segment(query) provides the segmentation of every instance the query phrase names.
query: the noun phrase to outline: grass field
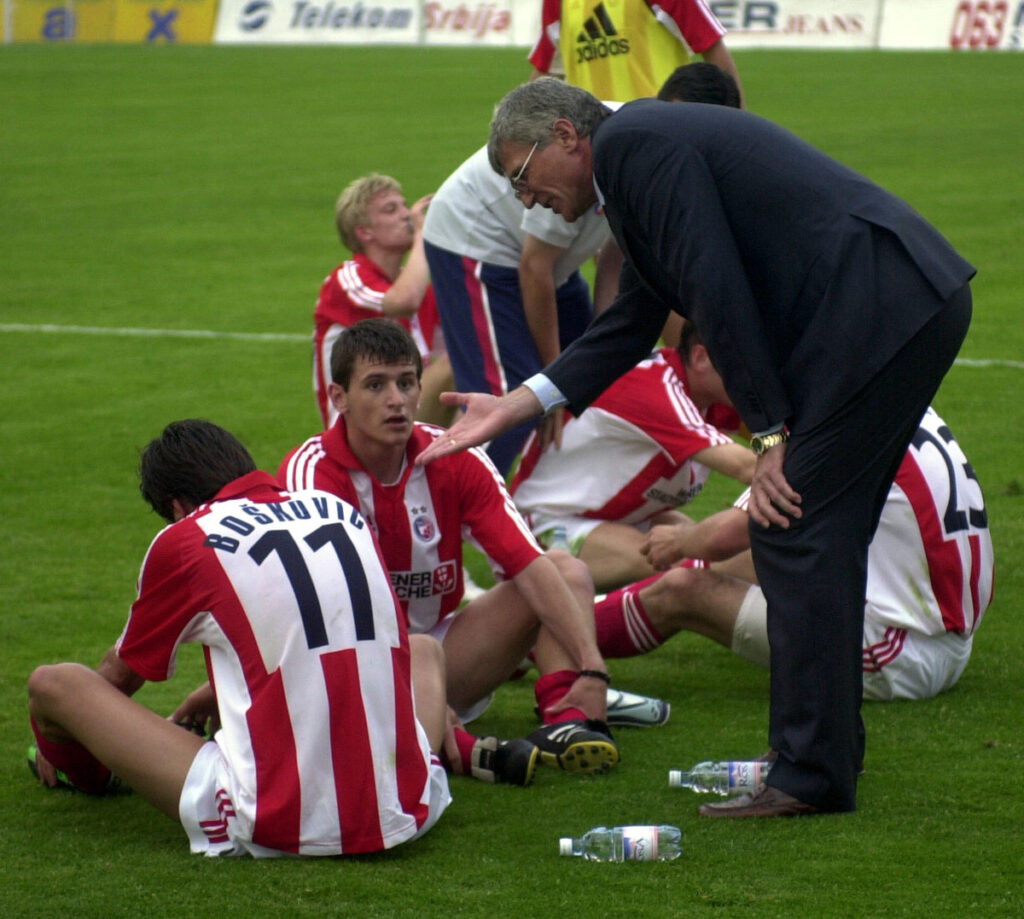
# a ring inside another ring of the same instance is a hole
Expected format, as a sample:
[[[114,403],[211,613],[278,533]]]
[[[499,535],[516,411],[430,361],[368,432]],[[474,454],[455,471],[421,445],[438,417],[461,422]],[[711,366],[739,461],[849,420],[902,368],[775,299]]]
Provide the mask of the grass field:
[[[1020,662],[1024,631],[1024,499],[1021,495],[1024,368],[1021,153],[1024,148],[1024,60],[1014,55],[744,52],[736,55],[750,105],[896,192],[929,217],[978,268],[973,329],[937,401],[984,486],[997,555],[996,601],[978,632],[973,662],[954,691],[928,702],[867,706],[868,752],[856,813],[836,818],[727,824],[697,820],[695,796],[667,788],[666,770],[707,758],[744,758],[765,748],[767,676],[697,637],[682,636],[648,657],[613,664],[616,684],[672,700],[674,717],[663,729],[618,733],[623,763],[606,777],[575,779],[546,771],[525,791],[453,780],[454,805],[424,841],[383,855],[339,861],[209,861],[189,856],[182,830],[135,797],[101,800],[45,791],[32,783],[23,758],[29,740],[23,684],[35,664],[66,659],[95,663],[122,628],[142,556],[159,523],[137,496],[136,451],[174,417],[205,416],[236,432],[265,469],[316,429],[307,339],[317,285],[341,255],[332,227],[333,198],[350,178],[374,169],[400,177],[411,200],[431,190],[484,139],[492,103],[528,72],[521,52],[392,49],[13,46],[0,49],[0,446],[5,474],[0,517],[0,916],[278,916],[443,917],[1015,916],[1024,913],[1024,699]],[[598,823],[672,822],[683,829],[684,857],[668,864],[605,866],[559,860],[556,840]],[[480,727],[505,736],[532,727],[530,685],[525,681],[504,687]],[[189,647],[172,682],[144,687],[140,700],[165,713],[201,678],[201,660]],[[712,484],[693,506],[702,515],[730,500],[730,489]]]

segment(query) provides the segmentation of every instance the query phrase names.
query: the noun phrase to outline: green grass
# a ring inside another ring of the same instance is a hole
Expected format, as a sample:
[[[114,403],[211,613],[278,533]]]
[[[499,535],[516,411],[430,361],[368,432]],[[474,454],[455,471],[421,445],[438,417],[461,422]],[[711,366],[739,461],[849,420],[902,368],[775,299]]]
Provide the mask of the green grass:
[[[383,855],[342,861],[211,861],[190,857],[182,831],[138,799],[96,800],[45,791],[32,783],[22,757],[29,741],[23,684],[36,663],[66,659],[95,663],[122,628],[142,554],[159,525],[136,494],[136,450],[172,418],[204,415],[236,432],[266,469],[316,428],[306,336],[319,281],[341,255],[332,228],[333,200],[348,179],[373,169],[398,175],[411,199],[431,190],[483,141],[492,103],[528,72],[521,52],[430,49],[46,47],[13,46],[0,50],[0,443],[5,471],[0,510],[0,915],[19,916],[341,915],[414,917],[511,916],[1009,916],[1024,912],[1023,694],[1019,660],[1024,631],[1022,465],[1024,325],[1020,313],[1024,67],[1015,55],[740,52],[736,56],[750,105],[905,197],[936,223],[977,267],[974,322],[962,356],[1014,363],[954,367],[937,401],[984,485],[997,553],[997,599],[977,635],[974,659],[956,689],[932,701],[867,706],[868,756],[856,814],[835,818],[731,825],[697,820],[695,796],[667,788],[666,770],[709,757],[741,757],[760,752],[766,740],[766,676],[696,636],[681,636],[650,656],[612,664],[617,684],[672,700],[674,717],[663,729],[619,733],[623,763],[606,777],[575,779],[545,771],[527,791],[453,780],[455,804],[425,840]],[[556,839],[599,823],[674,822],[684,830],[684,857],[671,864],[602,866],[560,860]],[[14,324],[284,333],[277,341],[112,336],[8,330]],[[480,727],[510,736],[532,727],[529,680],[504,687]],[[139,700],[167,713],[201,675],[200,655],[187,648],[174,681],[144,687]],[[694,507],[700,515],[730,500],[730,488],[712,483]]]

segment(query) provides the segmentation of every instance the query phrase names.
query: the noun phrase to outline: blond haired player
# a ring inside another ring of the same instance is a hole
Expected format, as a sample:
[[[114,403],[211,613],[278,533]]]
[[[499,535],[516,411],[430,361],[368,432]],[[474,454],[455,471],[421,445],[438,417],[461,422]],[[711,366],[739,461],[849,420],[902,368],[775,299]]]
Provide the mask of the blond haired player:
[[[335,209],[335,221],[340,240],[353,254],[326,277],[321,286],[314,313],[313,384],[318,410],[325,428],[337,417],[326,391],[330,383],[330,349],[341,331],[361,319],[383,316],[397,320],[413,336],[425,365],[422,419],[441,424],[450,422],[451,412],[438,406],[438,394],[453,384],[424,253],[422,234],[425,212],[433,196],[427,194],[408,207],[399,182],[390,176],[371,174],[352,181],[339,196]]]

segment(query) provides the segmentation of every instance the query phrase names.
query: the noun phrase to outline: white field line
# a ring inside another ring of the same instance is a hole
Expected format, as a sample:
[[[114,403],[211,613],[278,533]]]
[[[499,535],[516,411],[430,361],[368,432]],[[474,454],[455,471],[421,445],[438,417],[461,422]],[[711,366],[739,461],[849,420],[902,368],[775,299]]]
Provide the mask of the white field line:
[[[256,333],[204,330],[180,330],[104,327],[70,325],[42,324],[0,323],[0,332],[11,333],[55,333],[89,335],[135,337],[153,337],[238,340],[257,341],[309,342],[312,334],[284,333]],[[1015,369],[1024,369],[1024,361],[1000,359],[979,359],[957,358],[954,363],[959,366],[978,367],[1007,367]]]
[[[0,332],[47,333],[112,336],[216,339],[263,341],[311,342],[312,332],[304,335],[295,333],[254,333],[206,330],[182,330],[126,328],[47,324],[0,323]]]

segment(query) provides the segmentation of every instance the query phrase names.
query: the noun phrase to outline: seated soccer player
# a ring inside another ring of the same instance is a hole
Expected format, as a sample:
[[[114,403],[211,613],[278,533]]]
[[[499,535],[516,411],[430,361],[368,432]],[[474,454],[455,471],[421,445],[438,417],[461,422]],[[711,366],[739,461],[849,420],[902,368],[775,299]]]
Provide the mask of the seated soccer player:
[[[419,419],[440,424],[450,423],[452,412],[437,401],[441,390],[452,388],[452,375],[424,253],[423,232],[425,213],[433,196],[424,196],[409,207],[395,178],[373,174],[352,181],[339,197],[335,209],[335,222],[341,241],[352,253],[352,258],[337,266],[322,282],[314,313],[313,381],[318,410],[325,427],[334,421],[335,411],[327,395],[331,347],[341,330],[361,319],[384,316],[395,319],[412,334],[424,362],[424,394]]]
[[[193,852],[209,855],[333,855],[383,850],[425,834],[450,802],[446,777],[436,755],[445,731],[444,659],[439,644],[425,636],[409,636],[365,518],[337,496],[318,491],[285,492],[267,473],[259,472],[245,448],[226,431],[208,422],[188,420],[171,424],[143,450],[140,467],[142,494],[168,524],[155,538],[144,558],[137,596],[122,634],[95,670],[73,662],[41,666],[29,676],[29,710],[36,743],[28,764],[44,784],[101,793],[113,785],[112,773],[185,828]],[[163,681],[173,672],[178,645],[184,641],[203,645],[221,728],[209,742],[129,698],[146,680]]]
[[[607,674],[594,640],[592,609],[593,588],[584,566],[565,552],[543,553],[519,516],[496,469],[481,450],[467,451],[421,468],[413,460],[443,430],[413,422],[420,396],[421,357],[407,331],[388,319],[368,319],[349,327],[338,338],[332,350],[329,395],[339,414],[333,426],[290,451],[279,468],[278,480],[288,488],[314,487],[331,492],[358,506],[374,531],[411,632],[429,634],[441,641],[446,656],[448,701],[463,723],[483,711],[494,689],[512,673],[532,647],[540,675],[535,685],[538,711],[545,724],[527,738],[538,747],[541,761],[577,772],[602,771],[617,762],[618,753],[605,725]],[[477,739],[460,727],[446,746],[450,768],[490,780],[525,784],[529,776],[505,762],[508,741],[499,744],[492,738]],[[499,583],[458,610],[462,594],[462,546],[465,538],[487,555]]]
[[[862,671],[866,700],[925,699],[955,685],[969,660],[974,631],[991,600],[995,565],[981,489],[963,452],[940,417],[929,408],[901,464],[889,492],[868,555],[867,592],[864,613]],[[681,629],[700,633],[763,667],[769,667],[770,655],[765,603],[750,560],[745,492],[733,507],[696,523],[652,528],[643,550],[655,568],[664,572],[598,599],[595,609],[599,646],[606,657],[630,656],[652,650]],[[683,558],[713,561],[711,568],[673,566]]]
[[[542,450],[539,437],[531,438],[509,490],[535,535],[546,540],[557,526],[564,526],[571,551],[586,563],[598,591],[610,590],[654,574],[654,570],[640,551],[650,526],[686,520],[677,509],[699,494],[711,469],[749,484],[757,460],[750,450],[733,441],[724,429],[738,429],[739,422],[731,408],[721,380],[692,324],[684,327],[678,349],[662,348],[616,381],[578,417],[564,423],[560,448]]]

